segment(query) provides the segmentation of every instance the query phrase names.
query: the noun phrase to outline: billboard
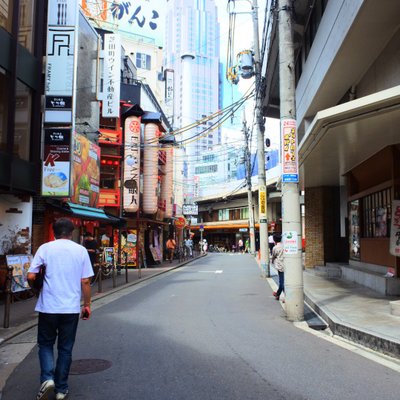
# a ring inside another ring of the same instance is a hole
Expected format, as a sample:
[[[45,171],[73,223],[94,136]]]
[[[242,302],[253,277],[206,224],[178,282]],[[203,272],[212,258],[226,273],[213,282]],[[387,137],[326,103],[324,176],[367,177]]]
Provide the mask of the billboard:
[[[63,197],[69,197],[70,175],[70,150],[71,130],[68,128],[46,128],[44,131],[44,152],[42,168],[42,196]]]
[[[72,162],[71,185],[71,201],[74,203],[92,207],[96,207],[98,202],[99,196],[100,168],[100,147],[93,143],[83,135],[74,132],[73,139],[73,155]]]
[[[80,0],[81,6],[85,16],[96,21],[97,24],[104,29],[125,32],[143,36],[154,39],[157,45],[163,45],[164,27],[164,13],[167,1],[152,0],[119,1],[101,0]]]

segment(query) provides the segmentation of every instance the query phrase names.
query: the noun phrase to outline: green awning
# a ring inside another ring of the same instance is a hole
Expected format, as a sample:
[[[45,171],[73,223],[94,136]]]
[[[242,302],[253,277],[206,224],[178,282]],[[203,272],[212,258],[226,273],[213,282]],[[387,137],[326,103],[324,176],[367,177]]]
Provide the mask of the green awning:
[[[97,220],[98,219],[105,220],[111,222],[111,218],[108,217],[104,211],[105,210],[95,208],[67,202],[66,204],[72,213],[76,215]]]

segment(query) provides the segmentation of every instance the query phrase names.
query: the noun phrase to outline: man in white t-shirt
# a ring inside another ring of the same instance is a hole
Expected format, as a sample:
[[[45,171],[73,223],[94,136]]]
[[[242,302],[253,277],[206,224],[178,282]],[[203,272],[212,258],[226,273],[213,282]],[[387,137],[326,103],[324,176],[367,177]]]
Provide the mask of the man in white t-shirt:
[[[35,310],[39,312],[38,335],[39,356],[41,371],[40,379],[41,385],[36,400],[46,399],[50,392],[54,389],[56,393],[56,400],[66,399],[68,394],[68,378],[72,357],[72,351],[75,339],[80,312],[82,319],[89,319],[91,312],[90,306],[91,299],[90,277],[93,276],[93,270],[86,248],[72,241],[72,234],[74,227],[72,221],[66,218],[60,218],[52,224],[56,240],[41,245],[35,255],[28,271],[28,281],[32,286],[41,265],[46,266],[43,286]],[[58,355],[56,365],[54,365],[53,348],[57,339]],[[84,303],[81,311],[80,303],[82,292]]]

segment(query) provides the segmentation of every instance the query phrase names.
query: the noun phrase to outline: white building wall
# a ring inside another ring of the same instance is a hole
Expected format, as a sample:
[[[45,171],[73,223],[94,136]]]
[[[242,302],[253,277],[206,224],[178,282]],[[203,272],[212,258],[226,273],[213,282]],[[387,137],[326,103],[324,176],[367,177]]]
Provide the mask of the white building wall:
[[[296,89],[297,120],[300,121],[307,116],[308,109],[312,100],[317,93],[334,60],[337,56],[341,46],[347,35],[361,7],[364,0],[336,0],[328,2],[327,7],[322,18],[318,31],[312,46]]]

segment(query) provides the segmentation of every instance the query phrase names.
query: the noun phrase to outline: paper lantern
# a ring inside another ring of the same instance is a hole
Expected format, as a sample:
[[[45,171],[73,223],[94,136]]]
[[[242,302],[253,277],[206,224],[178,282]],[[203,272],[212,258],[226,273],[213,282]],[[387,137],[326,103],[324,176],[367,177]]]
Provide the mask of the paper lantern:
[[[144,133],[143,172],[143,212],[146,214],[153,214],[157,212],[158,206],[158,163],[158,144],[159,130],[157,125],[153,123],[149,123],[145,125]]]

